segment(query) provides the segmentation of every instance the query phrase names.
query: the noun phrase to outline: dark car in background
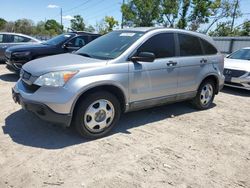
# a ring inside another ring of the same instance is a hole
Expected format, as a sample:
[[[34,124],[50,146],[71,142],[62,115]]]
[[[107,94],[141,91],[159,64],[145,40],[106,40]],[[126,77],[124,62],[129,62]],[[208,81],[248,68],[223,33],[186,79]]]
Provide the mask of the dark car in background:
[[[43,42],[39,44],[29,45],[24,45],[16,46],[8,48],[5,52],[5,56],[6,60],[7,68],[11,71],[18,73],[23,65],[27,62],[31,60],[46,56],[59,54],[72,52],[77,50],[79,49],[88,43],[99,37],[101,35],[85,32],[71,32],[63,34],[62,34],[55,37],[47,41]]]
[[[27,44],[32,44],[41,43],[41,41],[37,39],[27,35],[16,33],[0,32],[0,62],[3,62],[5,59],[4,54],[6,49],[12,46]]]

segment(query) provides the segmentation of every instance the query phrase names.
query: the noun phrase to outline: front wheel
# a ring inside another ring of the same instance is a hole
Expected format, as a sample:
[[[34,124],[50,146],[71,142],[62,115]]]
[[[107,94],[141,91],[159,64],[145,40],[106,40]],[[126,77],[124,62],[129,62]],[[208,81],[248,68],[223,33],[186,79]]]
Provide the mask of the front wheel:
[[[194,106],[198,109],[203,110],[208,109],[211,105],[214,99],[215,93],[215,85],[213,81],[211,80],[205,80],[200,86],[197,93],[196,97],[194,98],[192,102]]]
[[[77,107],[74,119],[74,123],[77,130],[82,136],[89,138],[98,138],[103,136],[107,134],[115,125],[119,120],[121,111],[119,102],[115,96],[108,92],[104,91],[100,91],[92,94],[87,95],[82,101],[81,100],[77,106]]]

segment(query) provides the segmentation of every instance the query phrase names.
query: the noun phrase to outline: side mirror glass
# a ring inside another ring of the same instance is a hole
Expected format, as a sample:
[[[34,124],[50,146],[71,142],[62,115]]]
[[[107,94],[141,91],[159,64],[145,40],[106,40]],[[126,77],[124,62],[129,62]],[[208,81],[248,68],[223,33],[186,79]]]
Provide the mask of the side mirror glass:
[[[139,55],[133,56],[129,59],[134,62],[138,61],[147,62],[153,62],[155,59],[155,54],[150,52],[141,52],[138,54]]]

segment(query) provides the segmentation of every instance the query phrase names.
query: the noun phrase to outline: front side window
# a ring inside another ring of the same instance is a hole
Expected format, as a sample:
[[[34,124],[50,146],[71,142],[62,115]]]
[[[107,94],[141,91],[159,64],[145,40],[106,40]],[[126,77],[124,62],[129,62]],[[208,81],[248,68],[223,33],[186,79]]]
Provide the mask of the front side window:
[[[179,40],[180,56],[188,56],[203,55],[203,54],[200,42],[198,37],[196,37],[191,35],[183,34],[178,34]]]
[[[162,33],[154,36],[149,39],[143,44],[141,45],[137,51],[138,55],[141,52],[149,52],[154,53],[156,58],[164,58],[171,57],[175,56],[175,45],[174,34],[172,33]]]
[[[69,47],[79,47],[79,48],[84,46],[87,42],[88,38],[87,36],[78,36],[80,37],[76,37],[71,40],[68,44]]]
[[[217,54],[217,49],[212,45],[208,42],[202,39],[201,38],[201,42],[204,50],[204,53],[208,55]]]
[[[240,50],[239,50],[231,54],[228,58],[233,59],[239,59],[246,60],[250,60],[250,49],[242,49]]]
[[[100,59],[113,59],[117,57],[123,53],[126,50],[137,40],[143,35],[143,32],[131,31],[114,31],[100,37],[89,43],[77,51],[76,54],[90,57]]]

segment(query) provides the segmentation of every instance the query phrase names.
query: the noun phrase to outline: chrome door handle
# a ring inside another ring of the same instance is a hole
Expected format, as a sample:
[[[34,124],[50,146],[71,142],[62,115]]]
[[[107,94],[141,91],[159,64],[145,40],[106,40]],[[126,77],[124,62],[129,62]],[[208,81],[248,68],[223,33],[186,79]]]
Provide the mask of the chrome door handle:
[[[171,61],[170,60],[167,64],[166,62],[167,66],[172,66],[170,67],[175,66],[177,65],[177,62]]]

